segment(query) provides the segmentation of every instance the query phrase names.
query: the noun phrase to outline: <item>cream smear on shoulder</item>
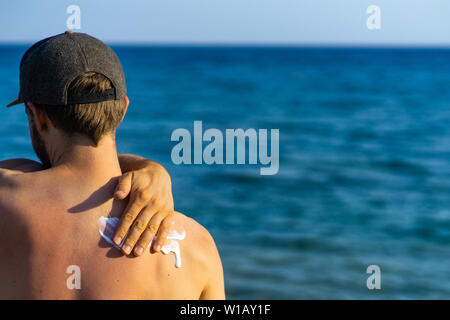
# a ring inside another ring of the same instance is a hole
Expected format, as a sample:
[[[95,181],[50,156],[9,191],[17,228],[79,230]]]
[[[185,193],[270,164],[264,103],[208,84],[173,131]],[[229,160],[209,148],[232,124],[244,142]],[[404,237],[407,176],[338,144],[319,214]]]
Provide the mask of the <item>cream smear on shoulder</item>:
[[[185,230],[178,230],[172,229],[169,233],[167,239],[169,242],[161,248],[161,252],[164,254],[174,253],[175,265],[178,268],[182,266],[181,254],[180,250],[179,241],[185,239],[186,234]],[[112,239],[114,235],[116,229],[119,223],[120,219],[116,217],[107,217],[101,216],[98,220],[99,233],[103,239],[107,240],[106,241],[120,251],[122,244],[123,246],[124,241],[118,246],[114,243]],[[149,246],[150,247],[156,238],[156,234]]]

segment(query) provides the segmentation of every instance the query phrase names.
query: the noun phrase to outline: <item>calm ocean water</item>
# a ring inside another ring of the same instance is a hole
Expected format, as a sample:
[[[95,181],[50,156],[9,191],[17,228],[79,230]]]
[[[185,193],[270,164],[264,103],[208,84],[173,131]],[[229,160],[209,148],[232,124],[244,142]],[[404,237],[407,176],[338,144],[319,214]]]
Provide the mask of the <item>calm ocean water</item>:
[[[124,47],[115,47],[124,67],[131,104],[126,118],[118,131],[119,152],[134,153],[155,159],[165,165],[172,176],[176,209],[194,218],[205,226],[215,239],[223,261],[228,298],[296,299],[355,298],[450,298],[450,50],[382,49],[235,48],[231,47]],[[171,161],[171,132],[177,128],[193,129],[193,120],[203,120],[203,128],[280,128],[280,170],[276,176],[259,176],[259,166],[189,165],[176,166]],[[0,141],[0,158],[19,157],[35,157],[30,144],[23,107],[1,110]],[[0,46],[0,106],[16,97],[18,89],[18,67],[26,46]],[[366,267],[372,264],[380,265],[382,290],[369,291],[366,286]]]

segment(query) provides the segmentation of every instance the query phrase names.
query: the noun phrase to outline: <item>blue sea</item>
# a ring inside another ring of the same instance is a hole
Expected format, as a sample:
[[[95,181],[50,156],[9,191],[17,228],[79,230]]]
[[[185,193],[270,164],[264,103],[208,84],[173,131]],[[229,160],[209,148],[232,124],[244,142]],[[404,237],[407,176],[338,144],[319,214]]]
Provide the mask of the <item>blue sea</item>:
[[[246,47],[114,46],[124,68],[131,102],[126,118],[118,131],[119,152],[138,154],[161,162],[172,176],[175,207],[204,225],[214,237],[223,261],[227,297],[231,299],[413,299],[450,298],[450,50],[441,49]],[[195,120],[202,121],[204,129],[251,128],[280,129],[280,165],[278,174],[266,177],[259,174],[260,165],[174,165],[171,159],[171,150],[176,143],[169,139],[176,128],[192,129]],[[35,158],[28,136],[27,121],[22,107],[0,110],[0,158],[23,157]],[[0,49],[0,106],[17,97],[19,61],[27,46],[2,45]],[[381,290],[367,290],[368,265],[378,265],[381,270]]]

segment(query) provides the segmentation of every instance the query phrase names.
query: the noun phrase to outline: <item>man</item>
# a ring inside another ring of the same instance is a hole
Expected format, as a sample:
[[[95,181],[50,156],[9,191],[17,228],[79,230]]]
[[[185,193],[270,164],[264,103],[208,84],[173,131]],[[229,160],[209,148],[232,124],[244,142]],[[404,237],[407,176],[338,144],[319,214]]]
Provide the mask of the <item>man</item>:
[[[136,220],[136,229],[129,236],[138,242],[136,248],[143,248],[139,258],[130,258],[114,248],[112,237],[105,236],[109,223],[119,216],[126,207],[125,201],[112,198],[119,177],[122,173],[115,146],[115,130],[125,115],[129,102],[126,96],[125,78],[119,61],[113,50],[99,40],[82,33],[67,32],[40,41],[28,49],[21,61],[19,99],[9,105],[25,102],[33,148],[43,164],[39,164],[26,160],[6,160],[0,170],[0,298],[7,299],[203,299],[224,299],[223,276],[221,262],[213,240],[207,231],[196,222],[179,213],[172,214],[170,222],[174,229],[180,226],[184,228],[184,237],[157,246],[155,250],[173,249],[179,261],[178,268],[174,266],[174,255],[150,254],[149,248],[155,229],[140,235],[148,218],[157,215],[155,207],[150,205],[142,210],[141,217]],[[113,242],[120,244],[125,236],[123,232],[136,215],[128,214]],[[78,282],[71,283],[68,277],[79,277]],[[141,198],[141,203],[149,200]],[[125,157],[124,162],[131,161]]]

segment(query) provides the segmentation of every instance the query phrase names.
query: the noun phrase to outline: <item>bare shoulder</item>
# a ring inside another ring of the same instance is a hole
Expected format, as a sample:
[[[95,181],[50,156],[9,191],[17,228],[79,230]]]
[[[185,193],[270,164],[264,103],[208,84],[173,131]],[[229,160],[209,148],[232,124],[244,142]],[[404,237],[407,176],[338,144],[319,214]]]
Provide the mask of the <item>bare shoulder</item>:
[[[42,165],[38,162],[32,160],[19,158],[21,159],[11,159],[0,161],[0,187],[6,188],[14,186],[16,181],[18,182],[16,178],[21,175],[25,173],[30,173],[37,172],[43,170]]]
[[[178,212],[174,213],[175,228],[177,229],[181,227],[185,230],[186,234],[185,238],[180,244],[183,256],[186,256],[196,269],[206,271],[212,269],[220,260],[217,248],[213,238],[206,228],[192,218]]]
[[[191,267],[195,268],[193,272],[201,277],[202,287],[201,299],[225,299],[224,286],[223,271],[221,259],[214,240],[207,229],[193,219],[186,216],[178,212],[175,212],[175,224],[183,226],[186,231],[186,236],[185,240],[181,241],[181,246],[183,253],[192,263]]]
[[[11,225],[21,219],[20,216],[25,214],[26,210],[22,210],[31,194],[30,190],[39,190],[37,184],[39,181],[35,175],[39,174],[42,169],[41,164],[32,160],[24,159],[12,159],[8,160],[0,161],[0,224],[7,226],[6,230],[12,230]]]
[[[181,226],[186,232],[186,243],[189,247],[196,248],[196,251],[200,251],[206,254],[213,253],[217,251],[215,243],[211,235],[206,228],[199,223],[193,219],[179,212],[174,212],[174,219],[175,223],[178,227]]]
[[[44,172],[41,164],[35,161],[26,159],[11,159],[9,160],[0,161],[0,211],[6,207],[17,207],[33,194],[37,190],[39,190],[40,177]]]
[[[0,161],[0,170],[2,173],[11,174],[18,174],[22,173],[38,171],[43,169],[42,164],[33,160],[22,158],[17,158],[15,159],[9,159]]]
[[[24,196],[23,183],[19,172],[11,169],[0,168],[0,241],[2,244],[0,247],[0,256],[3,256],[7,247],[21,241],[26,238],[26,212],[23,208],[25,203],[27,202]]]

